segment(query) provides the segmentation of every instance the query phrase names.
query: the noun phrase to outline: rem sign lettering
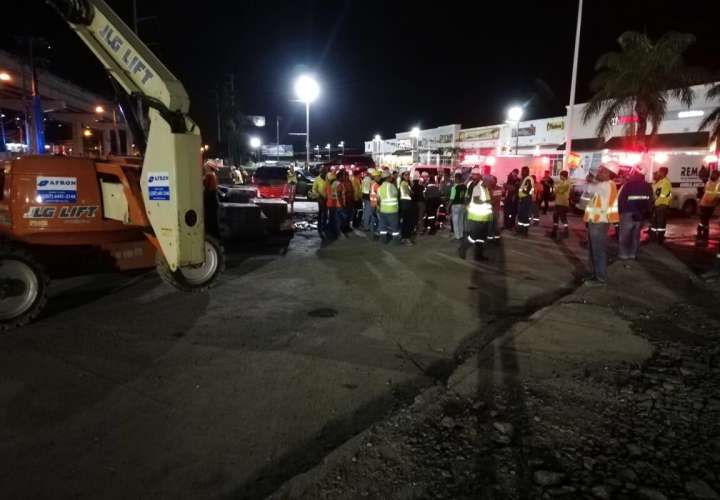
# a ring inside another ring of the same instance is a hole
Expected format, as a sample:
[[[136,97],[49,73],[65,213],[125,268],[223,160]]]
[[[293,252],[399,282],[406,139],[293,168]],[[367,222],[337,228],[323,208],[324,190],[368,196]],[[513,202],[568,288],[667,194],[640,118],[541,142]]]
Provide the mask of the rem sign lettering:
[[[138,75],[143,86],[155,76],[149,69],[146,63],[129,47],[125,47],[127,44],[125,40],[111,28],[107,23],[99,32],[102,42],[108,47],[110,51],[116,54],[116,60],[126,68],[131,75]]]
[[[73,177],[54,177],[38,176],[36,179],[36,190],[37,198],[35,201],[39,203],[77,203],[77,178]]]
[[[169,176],[167,172],[150,172],[148,178],[148,196],[150,201],[170,201],[170,193]]]

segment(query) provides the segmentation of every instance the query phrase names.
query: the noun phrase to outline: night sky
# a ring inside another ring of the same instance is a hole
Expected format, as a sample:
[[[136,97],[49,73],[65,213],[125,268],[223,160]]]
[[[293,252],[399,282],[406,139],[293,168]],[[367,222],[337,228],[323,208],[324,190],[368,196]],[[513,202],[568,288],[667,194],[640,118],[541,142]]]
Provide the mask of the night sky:
[[[502,122],[507,105],[530,100],[527,118],[562,114],[568,101],[577,0],[472,2],[336,1],[300,0],[283,2],[140,0],[140,16],[157,16],[141,23],[140,35],[185,85],[192,101],[191,115],[202,127],[205,142],[213,143],[216,134],[213,86],[234,72],[238,103],[247,114],[267,115],[271,125],[260,133],[266,142],[274,142],[274,115],[282,115],[281,141],[301,145],[304,139],[285,136],[286,132],[304,132],[304,107],[293,101],[292,78],[305,69],[317,74],[323,92],[311,111],[311,138],[314,145],[341,141],[358,148],[376,132],[387,137],[418,124],[425,128],[458,122],[467,127]],[[656,37],[669,30],[694,33],[699,40],[688,54],[689,64],[720,70],[720,37],[717,32],[717,11],[707,11],[716,2],[657,0],[586,0],[580,56],[578,102],[587,99],[595,62],[600,54],[617,48],[615,40],[624,30],[635,29]],[[0,47],[17,53],[12,34],[42,34],[54,47],[46,55],[51,71],[109,97],[113,95],[99,64],[69,28],[40,0],[5,0]],[[125,19],[130,20],[131,0],[112,0],[108,3]]]

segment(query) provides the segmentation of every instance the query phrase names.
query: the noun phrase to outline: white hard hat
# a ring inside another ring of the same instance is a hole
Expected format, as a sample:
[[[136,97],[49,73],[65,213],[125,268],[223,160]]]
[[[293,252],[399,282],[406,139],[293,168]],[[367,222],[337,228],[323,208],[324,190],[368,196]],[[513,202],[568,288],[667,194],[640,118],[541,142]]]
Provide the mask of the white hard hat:
[[[616,175],[618,175],[620,171],[620,166],[617,162],[613,161],[609,161],[602,164],[600,166],[605,168],[611,172]]]
[[[381,176],[384,179],[389,178],[391,175],[389,171],[387,170],[383,170]]]

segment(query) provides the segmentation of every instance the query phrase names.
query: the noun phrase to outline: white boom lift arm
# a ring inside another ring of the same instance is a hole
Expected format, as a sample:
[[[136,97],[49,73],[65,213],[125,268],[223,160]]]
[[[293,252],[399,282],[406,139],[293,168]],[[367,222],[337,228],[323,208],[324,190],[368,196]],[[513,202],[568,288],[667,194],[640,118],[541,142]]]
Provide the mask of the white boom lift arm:
[[[103,0],[45,0],[57,10],[101,62],[107,71],[129,95],[140,96],[148,106],[149,130],[147,136],[147,145],[142,165],[141,188],[146,214],[171,271],[203,264],[205,257],[205,243],[200,149],[201,143],[199,127],[188,117],[189,98],[182,84]]]

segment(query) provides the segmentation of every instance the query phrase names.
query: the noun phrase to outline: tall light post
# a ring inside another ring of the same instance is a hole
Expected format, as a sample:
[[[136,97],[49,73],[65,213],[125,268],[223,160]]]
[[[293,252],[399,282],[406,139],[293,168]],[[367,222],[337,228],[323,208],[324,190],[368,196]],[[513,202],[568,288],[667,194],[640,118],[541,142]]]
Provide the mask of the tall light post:
[[[516,129],[516,136],[515,155],[518,155],[519,143],[519,126],[523,113],[523,108],[519,106],[512,106],[508,111],[507,115],[510,122],[515,123]]]
[[[565,159],[564,164],[566,167],[571,151],[572,141],[573,115],[573,110],[575,102],[575,97],[577,77],[577,71],[579,55],[579,50],[581,29],[582,15],[583,0],[579,0],[574,51],[573,58],[573,65],[571,79],[570,100],[567,115],[565,153]]]
[[[420,129],[417,125],[411,129],[410,134],[411,138],[413,139],[413,143],[412,162],[415,163],[415,158],[418,152],[418,141],[420,133]]]
[[[382,144],[382,138],[380,134],[376,134],[374,137],[374,141],[378,143],[378,151],[380,152],[381,160],[381,167],[384,162],[384,151],[381,151]]]
[[[258,156],[258,149],[262,146],[262,142],[260,138],[256,136],[254,136],[250,138],[249,143],[250,146],[253,150],[255,158],[256,163],[257,162]]]
[[[344,141],[340,141],[338,144],[338,148],[342,149],[341,150],[341,155],[344,156],[345,145]]]
[[[294,88],[296,95],[300,101],[305,103],[306,111],[306,144],[306,163],[305,170],[309,169],[310,157],[310,134],[309,136],[310,122],[309,116],[310,110],[310,104],[319,97],[320,89],[318,83],[312,76],[306,75],[301,75],[295,82]]]

